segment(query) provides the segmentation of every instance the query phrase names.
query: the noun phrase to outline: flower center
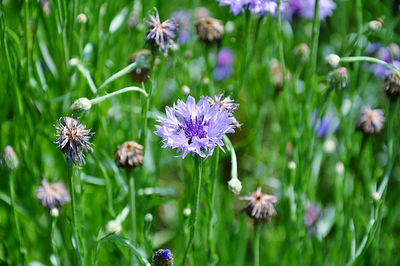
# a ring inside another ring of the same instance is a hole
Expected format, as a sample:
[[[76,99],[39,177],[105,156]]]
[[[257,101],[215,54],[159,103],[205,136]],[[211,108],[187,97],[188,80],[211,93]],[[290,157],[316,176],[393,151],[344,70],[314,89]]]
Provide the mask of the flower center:
[[[193,118],[190,115],[189,119],[184,118],[184,123],[180,124],[180,129],[183,129],[186,137],[189,139],[189,144],[191,144],[192,140],[192,138],[196,136],[201,139],[201,138],[205,138],[207,134],[204,128],[204,126],[209,126],[207,125],[209,124],[204,122],[204,116],[197,117]]]

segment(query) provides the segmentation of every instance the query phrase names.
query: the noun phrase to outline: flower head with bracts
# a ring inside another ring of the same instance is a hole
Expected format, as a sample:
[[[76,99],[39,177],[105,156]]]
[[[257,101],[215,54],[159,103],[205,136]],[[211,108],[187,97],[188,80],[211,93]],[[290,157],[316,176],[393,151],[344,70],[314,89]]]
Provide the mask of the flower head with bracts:
[[[186,103],[179,99],[172,107],[166,106],[166,110],[167,118],[159,117],[157,121],[161,124],[156,126],[156,130],[154,133],[162,138],[163,148],[171,147],[176,148],[178,153],[182,152],[178,157],[185,158],[190,152],[193,155],[197,154],[202,157],[206,158],[212,155],[216,146],[220,146],[221,150],[223,145],[222,138],[225,134],[234,132],[234,120],[231,115],[225,107],[219,108],[221,104],[210,105],[207,97],[202,97],[197,104],[193,97],[189,96]]]

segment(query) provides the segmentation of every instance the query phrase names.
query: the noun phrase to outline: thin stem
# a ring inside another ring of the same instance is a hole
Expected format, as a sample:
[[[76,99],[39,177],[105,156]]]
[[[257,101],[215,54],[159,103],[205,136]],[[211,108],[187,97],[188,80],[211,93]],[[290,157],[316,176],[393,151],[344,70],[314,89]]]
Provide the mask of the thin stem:
[[[192,211],[190,223],[190,229],[189,238],[186,246],[184,255],[182,263],[182,266],[185,265],[186,259],[192,244],[194,238],[197,220],[198,211],[199,207],[202,177],[202,158],[198,157],[194,157],[195,169],[195,183],[196,181],[195,194],[193,200],[192,207]]]
[[[260,233],[261,225],[257,223],[257,224],[254,225],[254,231],[253,246],[254,264],[254,266],[259,266],[260,264],[260,257],[259,253],[260,249]]]
[[[392,70],[394,72],[400,77],[400,71],[394,66],[389,64],[382,60],[376,58],[365,56],[354,56],[352,57],[341,57],[340,59],[340,63],[362,62],[366,62],[380,64],[385,66]]]
[[[75,183],[74,176],[72,173],[72,165],[68,165],[68,177],[69,186],[71,197],[72,218],[73,236],[73,237],[75,241],[76,251],[76,255],[78,263],[78,265],[82,265],[82,259],[80,250],[80,246],[78,233],[77,224],[76,203],[75,187]]]
[[[282,77],[282,87],[284,90],[286,83],[286,69],[284,56],[283,41],[283,31],[282,20],[281,16],[280,7],[281,2],[282,1],[278,0],[277,5],[278,3],[277,12],[278,16],[277,16],[279,28],[278,33],[278,42],[279,48],[278,46],[279,55],[279,59],[281,67]]]
[[[131,219],[131,226],[132,231],[131,235],[132,241],[136,241],[136,197],[135,182],[134,177],[127,172],[127,174],[129,178],[129,189],[130,199]]]
[[[313,87],[314,79],[316,68],[318,52],[318,44],[320,27],[319,10],[319,0],[316,0],[315,3],[314,13],[314,17],[312,27],[312,35],[311,50],[311,54],[309,72],[309,79],[308,84],[311,88]]]
[[[102,85],[100,85],[99,90],[100,90],[106,86],[108,84],[122,76],[129,73],[137,67],[137,66],[136,62],[134,62],[132,63],[118,72],[113,75],[106,80],[104,81]]]
[[[56,227],[57,217],[55,217],[51,216],[52,221],[51,224],[51,244],[53,253],[56,258],[57,262],[57,265],[60,265],[60,260],[61,262],[59,255],[56,242],[55,239],[55,231]]]
[[[71,66],[76,66],[81,73],[85,78],[88,83],[89,86],[93,93],[97,93],[97,89],[92,78],[88,69],[81,63],[79,59],[75,58],[74,58],[69,61]]]
[[[117,91],[107,94],[103,96],[98,97],[91,100],[90,100],[92,105],[100,103],[103,101],[116,95],[131,91],[136,91],[141,93],[146,97],[148,97],[148,95],[146,91],[141,88],[137,87],[127,87]]]
[[[10,170],[9,175],[10,197],[10,198],[13,215],[15,226],[17,233],[17,237],[19,248],[19,253],[17,257],[18,265],[22,264],[21,263],[20,261],[21,257],[20,258],[19,254],[22,254],[22,262],[24,266],[25,264],[25,251],[23,247],[21,235],[21,231],[18,218],[17,217],[15,205],[15,192],[13,178],[14,176]]]
[[[246,74],[246,70],[248,67],[246,63],[247,53],[247,49],[249,41],[249,36],[251,35],[247,33],[249,33],[250,23],[250,12],[246,10],[245,13],[245,40],[244,44],[241,64],[241,68],[239,85],[237,89],[237,96],[239,93],[238,91],[240,90],[244,82],[244,81]]]

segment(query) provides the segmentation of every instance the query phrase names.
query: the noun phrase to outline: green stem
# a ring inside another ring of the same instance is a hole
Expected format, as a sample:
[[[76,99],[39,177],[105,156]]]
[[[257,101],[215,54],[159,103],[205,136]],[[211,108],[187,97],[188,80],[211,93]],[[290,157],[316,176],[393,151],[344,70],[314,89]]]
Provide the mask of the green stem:
[[[224,141],[227,147],[227,148],[231,153],[231,162],[232,166],[231,171],[231,178],[234,179],[238,179],[237,163],[237,159],[235,151],[233,146],[229,138],[225,135],[224,134],[223,139]]]
[[[57,218],[52,216],[51,219],[52,219],[51,226],[51,244],[53,253],[57,261],[57,265],[61,265],[60,262],[61,261],[59,255],[56,242],[55,239],[55,233]]]
[[[113,75],[103,82],[103,84],[99,87],[99,91],[100,90],[106,86],[108,84],[122,76],[129,73],[136,68],[137,65],[136,62],[134,62],[132,63],[118,72]]]
[[[249,36],[250,36],[249,32],[250,24],[250,12],[246,10],[245,13],[245,37],[244,46],[242,52],[243,53],[242,55],[241,68],[239,85],[237,89],[236,97],[239,93],[239,91],[243,85],[246,74],[246,69],[247,71],[248,66],[246,63],[247,53],[247,49],[249,41]]]
[[[194,158],[195,168],[195,183],[196,181],[195,194],[193,199],[192,208],[192,212],[190,222],[190,230],[188,242],[187,242],[183,259],[182,264],[182,266],[184,266],[186,261],[186,259],[192,244],[194,238],[197,220],[198,210],[199,209],[200,197],[202,178],[202,158],[197,156]]]
[[[68,177],[69,186],[71,197],[72,218],[72,222],[73,232],[74,236],[73,237],[75,240],[76,250],[76,254],[78,265],[82,265],[82,259],[81,255],[79,238],[77,224],[76,200],[75,189],[75,179],[73,173],[72,175],[73,168],[72,170],[72,165],[68,165]]]
[[[69,62],[71,66],[76,66],[81,73],[85,78],[87,81],[89,86],[93,93],[97,93],[97,89],[92,78],[88,69],[81,63],[79,59],[75,58],[74,58],[69,61]]]
[[[134,177],[127,172],[127,174],[129,178],[129,189],[130,199],[131,219],[131,226],[132,231],[131,235],[132,241],[136,242],[136,198],[135,182]]]
[[[26,49],[27,65],[27,69],[26,69],[28,77],[28,81],[29,83],[30,75],[31,57],[30,50],[31,52],[31,37],[30,33],[31,33],[30,29],[29,20],[29,0],[25,0],[24,10],[25,14],[25,33]]]
[[[100,96],[91,100],[90,100],[92,105],[100,103],[107,99],[112,97],[116,95],[131,91],[136,91],[142,93],[145,97],[149,97],[149,96],[146,91],[141,88],[137,87],[127,87],[117,91],[107,94],[103,96]]]
[[[340,63],[362,62],[366,62],[380,64],[385,66],[392,70],[394,72],[400,77],[400,71],[394,66],[389,64],[382,60],[376,58],[365,56],[354,56],[352,57],[344,57],[340,58]]]
[[[260,257],[259,253],[260,249],[260,233],[261,225],[259,224],[255,224],[254,227],[254,231],[253,246],[254,264],[254,266],[259,266],[260,264]]]
[[[13,183],[14,176],[10,170],[9,175],[10,197],[10,198],[12,210],[15,226],[17,233],[17,237],[19,248],[19,253],[17,257],[18,265],[20,265],[21,264],[20,259],[21,259],[20,254],[22,254],[22,262],[24,266],[25,264],[25,251],[23,247],[21,235],[21,231],[19,221],[16,213],[15,202],[15,196],[14,181]]]
[[[283,30],[281,14],[280,9],[280,5],[281,1],[279,0],[277,2],[278,5],[277,10],[278,16],[277,16],[279,28],[278,32],[278,36],[279,54],[279,59],[281,67],[282,77],[282,87],[284,90],[286,83],[286,69],[284,56],[283,41]]]
[[[318,54],[318,44],[320,27],[319,10],[319,0],[316,0],[315,3],[314,13],[314,17],[312,27],[312,32],[311,51],[311,55],[308,74],[309,78],[307,86],[312,89],[314,87],[314,80],[316,69],[317,60]],[[312,90],[309,92],[311,93]]]
[[[209,256],[210,260],[210,265],[214,265],[218,262],[218,257],[215,251],[214,237],[214,225],[217,219],[218,219],[216,210],[215,209],[215,203],[216,189],[218,177],[219,151],[220,153],[219,149],[217,149],[214,157],[213,173],[211,176],[213,177],[210,194],[211,194],[211,198],[209,203],[210,207],[210,213],[208,231],[208,246],[210,249],[211,256]]]

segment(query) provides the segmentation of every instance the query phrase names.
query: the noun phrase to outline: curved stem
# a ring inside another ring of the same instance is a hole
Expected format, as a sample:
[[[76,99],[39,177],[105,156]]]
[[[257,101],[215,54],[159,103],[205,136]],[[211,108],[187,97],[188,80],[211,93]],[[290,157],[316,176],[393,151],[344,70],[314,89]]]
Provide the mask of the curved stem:
[[[253,246],[254,264],[254,266],[259,266],[260,264],[260,257],[259,253],[260,247],[260,233],[261,225],[257,223],[257,224],[254,225],[254,231]]]
[[[57,261],[57,265],[60,265],[60,260],[58,251],[55,239],[55,231],[57,219],[57,217],[51,217],[52,220],[51,225],[51,244],[53,253]]]
[[[190,230],[188,242],[187,242],[183,259],[182,264],[182,266],[185,265],[186,259],[192,244],[194,238],[197,220],[198,211],[199,207],[202,177],[202,158],[197,156],[195,158],[194,156],[195,168],[195,183],[196,181],[195,193],[192,204],[192,211],[190,223]]]
[[[106,86],[108,84],[122,76],[129,73],[137,67],[137,66],[136,62],[134,62],[132,63],[118,72],[113,75],[106,80],[104,81],[102,85],[100,85],[99,90],[100,90]]]
[[[92,105],[100,103],[103,101],[116,95],[131,91],[136,91],[141,93],[146,97],[148,97],[148,95],[146,91],[141,88],[137,87],[127,87],[117,91],[107,94],[103,96],[98,97],[91,100],[90,101]]]
[[[395,66],[391,65],[384,61],[376,58],[365,56],[354,56],[352,57],[344,57],[340,58],[340,63],[359,62],[366,62],[380,64],[385,66],[392,70],[394,72],[400,77],[400,72]]]

